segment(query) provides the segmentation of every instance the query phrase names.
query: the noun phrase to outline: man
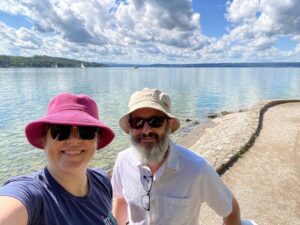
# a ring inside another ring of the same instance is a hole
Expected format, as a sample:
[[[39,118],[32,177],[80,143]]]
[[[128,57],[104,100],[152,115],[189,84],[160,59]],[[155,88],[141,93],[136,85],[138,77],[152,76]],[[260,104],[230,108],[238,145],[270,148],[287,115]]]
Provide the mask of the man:
[[[198,219],[201,203],[205,202],[221,216],[226,225],[241,225],[239,206],[235,198],[221,180],[215,171],[202,157],[187,149],[172,142],[168,136],[180,127],[180,121],[171,112],[171,102],[169,96],[157,89],[150,89],[146,88],[133,94],[128,102],[129,110],[119,121],[120,127],[130,135],[132,146],[118,154],[113,172],[112,181],[114,197],[113,204],[113,213],[119,225],[125,225],[127,220],[131,224],[145,225],[149,224],[162,225],[193,225],[198,224]]]

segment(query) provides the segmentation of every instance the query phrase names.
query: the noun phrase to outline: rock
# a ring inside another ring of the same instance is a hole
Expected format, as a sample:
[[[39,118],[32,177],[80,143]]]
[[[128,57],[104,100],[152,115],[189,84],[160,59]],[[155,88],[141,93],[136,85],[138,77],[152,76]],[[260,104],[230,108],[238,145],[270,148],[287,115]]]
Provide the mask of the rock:
[[[226,111],[222,111],[221,114],[224,115],[230,114],[231,112]]]
[[[197,121],[194,121],[193,124],[194,125],[198,125],[201,124]]]
[[[215,114],[210,114],[209,113],[208,118],[213,119],[219,116],[217,115],[219,114],[213,113]]]

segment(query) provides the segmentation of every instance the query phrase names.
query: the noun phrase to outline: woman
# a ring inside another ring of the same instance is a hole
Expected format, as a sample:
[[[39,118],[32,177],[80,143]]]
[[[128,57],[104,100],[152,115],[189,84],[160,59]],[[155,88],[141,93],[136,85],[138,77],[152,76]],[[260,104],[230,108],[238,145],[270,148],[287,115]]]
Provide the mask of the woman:
[[[97,149],[101,149],[110,143],[114,137],[113,131],[106,125],[99,120],[97,106],[94,100],[85,94],[75,95],[68,93],[62,93],[53,98],[49,103],[47,115],[39,119],[28,124],[25,129],[26,137],[30,144],[45,151],[47,158],[47,166],[43,169],[35,173],[10,179],[4,186],[0,188],[0,225],[8,224],[15,225],[38,225],[58,225],[81,225],[85,224],[92,225],[111,225],[115,224],[114,220],[111,213],[112,190],[109,178],[102,170],[87,168],[92,159]]]

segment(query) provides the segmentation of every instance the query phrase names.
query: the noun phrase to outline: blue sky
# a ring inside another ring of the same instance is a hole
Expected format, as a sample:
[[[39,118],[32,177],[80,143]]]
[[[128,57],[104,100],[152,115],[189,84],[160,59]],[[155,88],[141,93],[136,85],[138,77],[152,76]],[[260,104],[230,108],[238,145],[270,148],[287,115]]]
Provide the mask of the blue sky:
[[[25,16],[18,14],[16,15],[0,11],[0,21],[4,23],[8,26],[12,27],[16,29],[23,27],[28,28],[26,29],[31,29],[33,26],[32,21],[31,23],[30,19]]]
[[[24,56],[45,55],[108,63],[195,63],[218,62],[255,62],[300,61],[300,0],[294,0],[227,0],[118,0],[66,0],[62,1],[42,0],[8,0],[0,2],[0,55],[20,55]]]
[[[199,13],[201,17],[200,24],[203,34],[211,37],[215,37],[220,38],[225,32],[228,25],[228,24],[225,18],[226,9],[226,5],[225,2],[227,1],[219,0],[200,0],[196,1],[193,1],[192,4],[193,10]]]

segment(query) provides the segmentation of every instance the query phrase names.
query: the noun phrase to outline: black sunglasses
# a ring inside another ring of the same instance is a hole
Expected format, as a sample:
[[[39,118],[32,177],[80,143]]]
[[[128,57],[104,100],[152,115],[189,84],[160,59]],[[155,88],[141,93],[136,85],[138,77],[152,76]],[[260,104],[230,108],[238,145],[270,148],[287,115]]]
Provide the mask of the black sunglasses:
[[[153,181],[153,176],[144,176],[143,179],[144,177],[143,187],[146,192],[146,194],[142,195],[141,203],[143,208],[148,211],[150,211],[150,195],[152,187]]]
[[[51,137],[55,140],[62,141],[66,140],[70,137],[71,131],[73,126],[69,125],[49,125],[50,129]],[[92,140],[95,138],[96,134],[99,130],[99,128],[98,127],[86,126],[75,126],[77,127],[77,131],[79,135],[79,137],[83,140]]]
[[[145,122],[147,122],[148,125],[153,128],[157,128],[161,127],[164,123],[164,121],[168,118],[165,116],[153,116],[149,118],[142,118],[138,117],[134,118],[130,118],[129,121],[130,127],[134,129],[140,129],[144,127]]]

